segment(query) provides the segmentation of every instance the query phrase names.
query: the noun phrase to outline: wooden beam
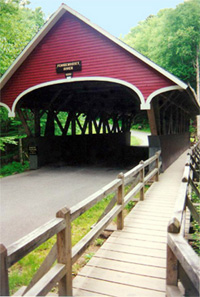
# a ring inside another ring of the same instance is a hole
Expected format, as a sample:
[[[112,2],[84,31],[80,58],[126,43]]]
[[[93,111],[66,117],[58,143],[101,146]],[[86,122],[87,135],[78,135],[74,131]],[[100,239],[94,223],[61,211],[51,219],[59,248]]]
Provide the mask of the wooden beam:
[[[0,279],[0,295],[3,296],[9,296],[9,291],[8,274],[7,255],[7,251],[6,247],[2,244],[0,244],[0,270],[1,274]]]
[[[191,282],[195,289],[199,290],[200,277],[199,276],[199,258],[198,256],[182,235],[168,233],[168,245],[178,262],[179,262],[186,273]],[[167,282],[167,284],[171,285],[175,285],[176,284]],[[180,268],[179,271],[180,273]]]
[[[60,231],[57,235],[57,259],[59,264],[64,264],[66,269],[66,274],[64,275],[63,276],[59,282],[59,296],[72,296],[72,265],[71,248],[72,250],[71,241],[71,231],[70,214],[70,210],[65,207],[66,208],[64,208],[57,212],[56,217],[64,219],[66,223],[66,226],[64,230]]]
[[[184,287],[185,291],[184,297],[185,296],[199,297],[200,292],[200,288],[198,286],[198,290],[197,287],[196,289],[192,281],[182,267],[182,265],[179,265],[179,276],[180,280]],[[199,283],[200,285],[200,282]]]
[[[57,247],[55,243],[54,245],[49,253],[36,273],[29,284],[26,288],[22,295],[23,296],[45,275],[50,269],[52,265],[53,265],[56,260],[57,256]]]
[[[63,135],[64,129],[61,124],[59,119],[58,118],[57,114],[55,113],[54,112],[54,116],[57,123]]]
[[[63,89],[59,89],[54,95],[51,99],[47,107],[48,110],[52,108],[51,107],[60,94],[61,94],[62,90]]]
[[[63,136],[65,136],[66,135],[69,128],[69,127],[71,120],[71,112],[69,113],[68,114],[65,125],[63,131]]]
[[[48,293],[59,281],[66,273],[66,270],[65,265],[60,264],[58,263],[39,280],[24,296],[46,296]]]
[[[23,126],[28,137],[32,136],[32,134],[28,125],[25,119],[24,115],[22,111],[18,106],[17,108],[17,112],[19,116]]]
[[[13,244],[8,247],[8,267],[10,267],[36,248],[53,236],[65,228],[65,220],[56,218],[39,227],[27,235],[17,241]]]
[[[70,112],[72,113],[71,124],[72,135],[74,135],[75,137],[76,133],[76,113],[74,112]]]
[[[35,137],[40,137],[41,130],[40,127],[40,110],[36,109],[34,111],[34,116],[35,132]]]
[[[83,134],[83,127],[82,127],[78,117],[79,117],[80,113],[79,115],[76,115],[76,121],[80,129],[82,134]]]
[[[46,125],[45,132],[45,136],[54,136],[55,129],[54,124],[54,111],[52,110],[48,110]]]
[[[198,223],[200,226],[200,214],[199,214],[191,201],[187,195],[186,205],[188,206],[188,207],[192,215],[192,216]]]
[[[152,135],[156,135],[157,137],[158,133],[157,126],[156,122],[155,115],[153,107],[151,107],[151,109],[147,111],[149,121],[151,132]]]
[[[121,205],[122,207],[122,211],[118,214],[117,219],[117,230],[123,230],[124,226],[124,175],[125,174],[121,173],[117,176],[119,177],[117,178],[122,180],[122,184],[118,187],[117,194],[117,205]]]
[[[176,257],[170,247],[167,244],[167,277],[166,279],[167,285],[173,286],[177,286],[178,282],[178,261]]]

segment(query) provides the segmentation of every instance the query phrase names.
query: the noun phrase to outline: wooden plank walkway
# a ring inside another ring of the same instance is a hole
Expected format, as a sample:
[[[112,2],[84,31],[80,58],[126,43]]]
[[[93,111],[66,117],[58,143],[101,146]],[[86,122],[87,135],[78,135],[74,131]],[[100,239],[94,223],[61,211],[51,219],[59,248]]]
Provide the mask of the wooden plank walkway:
[[[144,297],[165,297],[166,275],[166,253],[167,231],[167,225],[172,213],[177,194],[180,184],[186,159],[186,151],[164,173],[160,175],[160,181],[152,185],[145,195],[145,200],[138,203],[125,219],[125,228],[121,231],[114,231],[108,239],[73,281],[73,296],[116,296],[123,297],[127,296]]]

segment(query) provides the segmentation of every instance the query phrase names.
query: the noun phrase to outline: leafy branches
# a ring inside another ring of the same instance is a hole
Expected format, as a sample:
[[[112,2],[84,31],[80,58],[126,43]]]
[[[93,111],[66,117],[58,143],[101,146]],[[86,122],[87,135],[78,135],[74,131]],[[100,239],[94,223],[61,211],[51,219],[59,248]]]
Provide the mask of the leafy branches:
[[[34,11],[26,7],[30,2],[25,0],[0,0],[0,21],[1,25],[0,30],[0,57],[1,55],[0,64],[0,75],[3,75],[6,70],[17,57],[24,48],[33,37],[38,31],[44,23],[44,15],[40,8],[36,8]]]
[[[146,20],[139,23],[137,27],[131,29],[130,33],[125,36],[123,40],[131,46],[145,55],[158,64],[183,80],[190,83],[194,88],[196,85],[197,61],[200,45],[200,0],[190,0],[180,4],[174,9],[166,9],[160,10],[156,16],[149,16]]]

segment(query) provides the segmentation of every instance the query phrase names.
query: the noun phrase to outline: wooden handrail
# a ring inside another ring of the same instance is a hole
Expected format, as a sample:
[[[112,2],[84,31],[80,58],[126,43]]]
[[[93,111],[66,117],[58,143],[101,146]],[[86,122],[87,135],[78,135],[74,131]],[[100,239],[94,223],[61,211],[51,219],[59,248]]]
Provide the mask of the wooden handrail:
[[[91,242],[93,242],[94,239],[97,238],[108,225],[116,216],[119,212],[123,210],[122,206],[116,205],[103,219],[94,226],[92,230],[83,237],[72,249],[72,263],[74,264],[77,260],[89,246]]]
[[[174,254],[176,258],[194,285],[197,291],[199,290],[200,279],[199,276],[199,265],[200,263],[198,255],[196,254],[192,248],[184,238],[182,235],[176,234],[168,234],[168,245]]]
[[[14,243],[8,247],[7,251],[8,255],[7,261],[8,265],[8,268],[39,246],[53,236],[62,230],[65,229],[66,225],[64,220],[63,219],[55,218],[43,225],[36,229],[32,232],[27,235]]]
[[[26,296],[35,295],[35,296],[47,294],[57,281],[59,283],[59,295],[72,296],[72,272],[71,274],[72,265],[82,254],[94,239],[97,238],[113,219],[117,216],[117,228],[121,230],[124,224],[123,211],[126,204],[131,200],[139,201],[133,197],[140,191],[140,200],[144,199],[143,193],[145,184],[155,176],[159,174],[160,165],[159,161],[160,151],[156,155],[143,162],[124,174],[121,174],[114,180],[70,209],[64,208],[57,212],[56,218],[48,222],[13,244],[6,249],[1,244],[1,262],[5,264],[2,269],[4,279],[1,277],[5,285],[2,292],[9,294],[8,281],[6,282],[8,274],[8,268],[39,246],[54,235],[57,234],[57,246],[55,245],[38,271],[27,288],[22,291],[21,295]],[[117,192],[117,198],[116,203],[96,224],[89,233],[88,233],[71,249],[71,222],[104,198],[113,192]],[[124,188],[126,184],[130,183],[130,180],[134,180],[139,173],[140,179],[136,185],[124,196]],[[145,168],[155,162],[155,168],[149,171],[145,177]],[[58,264],[52,268],[51,267],[55,260],[57,256]]]
[[[100,190],[89,196],[89,197],[78,203],[74,206],[70,208],[71,216],[71,221],[75,220],[75,219],[81,215],[90,208],[100,201],[109,194],[115,191],[122,183],[121,179],[116,179],[114,180],[105,186]]]
[[[185,222],[184,222],[186,214],[185,213],[186,206],[188,207],[194,219],[200,223],[200,216],[196,210],[192,202],[188,196],[188,189],[190,185],[199,196],[198,190],[193,182],[192,178],[195,171],[195,166],[197,166],[197,160],[194,156],[195,151],[198,147],[199,143],[197,143],[194,147],[190,148],[192,153],[188,155],[180,187],[175,204],[173,215],[168,225],[167,255],[167,290],[166,288],[167,297],[183,296],[178,288],[178,280],[180,280],[185,288],[186,292],[191,296],[199,296],[200,290],[199,286],[200,282],[199,269],[199,258],[192,248],[189,244],[184,237],[185,232],[184,228]]]

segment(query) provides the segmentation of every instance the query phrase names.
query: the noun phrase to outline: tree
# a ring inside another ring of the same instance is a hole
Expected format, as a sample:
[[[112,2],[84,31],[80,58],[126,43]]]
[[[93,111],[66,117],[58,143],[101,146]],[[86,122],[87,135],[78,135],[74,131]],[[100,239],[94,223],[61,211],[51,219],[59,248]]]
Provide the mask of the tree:
[[[137,27],[133,28],[130,33],[125,36],[123,40],[131,46],[148,57],[153,61],[172,73],[184,81],[190,84],[199,92],[199,66],[200,34],[200,0],[185,0],[184,3],[179,4],[175,9],[168,9],[160,10],[156,16],[149,16],[146,20],[139,23]]]
[[[0,24],[1,22],[0,31],[0,75],[2,76],[7,69],[17,57],[33,37],[38,31],[44,23],[44,15],[40,7],[33,10],[26,7],[30,2],[26,0],[0,0]]]
[[[36,8],[34,11],[26,7],[30,2],[26,0],[0,0],[0,24],[1,22],[0,31],[0,75],[1,77],[4,73],[20,53],[42,26],[44,23],[44,15],[40,8]],[[23,128],[22,124],[18,117],[14,119],[8,118],[8,113],[5,108],[1,107],[0,110],[0,135],[1,139],[0,144],[0,150],[3,151],[1,156],[2,160],[2,163],[6,163],[9,161],[13,160],[13,158],[17,153],[17,148],[14,144],[23,137],[25,137],[25,132]]]

